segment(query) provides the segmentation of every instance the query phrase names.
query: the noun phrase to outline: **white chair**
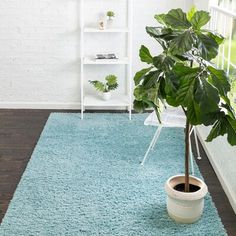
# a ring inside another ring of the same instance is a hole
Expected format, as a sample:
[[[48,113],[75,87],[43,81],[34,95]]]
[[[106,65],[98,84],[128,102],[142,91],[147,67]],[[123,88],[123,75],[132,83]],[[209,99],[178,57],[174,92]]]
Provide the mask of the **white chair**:
[[[154,149],[156,143],[160,135],[161,131],[163,127],[179,127],[184,128],[186,124],[186,117],[182,109],[180,108],[176,108],[168,107],[161,112],[161,125],[159,122],[156,116],[155,112],[153,112],[148,116],[144,122],[144,125],[147,125],[158,126],[157,131],[156,131],[152,140],[140,165],[144,165],[150,151]],[[193,131],[196,145],[198,159],[201,159],[200,154],[196,131],[194,126],[190,131],[190,135],[192,134]],[[190,160],[192,172],[193,176],[194,174],[194,170],[193,161],[192,150],[191,141],[190,144]],[[191,138],[190,137],[189,135],[189,139]]]

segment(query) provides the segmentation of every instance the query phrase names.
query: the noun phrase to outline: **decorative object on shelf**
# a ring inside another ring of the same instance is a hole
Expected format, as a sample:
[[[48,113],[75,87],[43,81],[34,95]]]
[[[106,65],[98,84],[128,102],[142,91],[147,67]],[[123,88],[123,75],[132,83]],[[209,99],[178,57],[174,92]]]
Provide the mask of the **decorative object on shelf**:
[[[227,135],[228,142],[232,145],[236,145],[236,117],[229,98],[228,93],[231,89],[230,81],[225,71],[215,67],[211,61],[218,55],[219,45],[223,43],[224,39],[222,36],[213,31],[207,30],[205,26],[210,20],[210,16],[208,12],[204,11],[197,11],[194,7],[186,14],[180,9],[174,9],[165,14],[156,15],[155,18],[161,27],[146,27],[147,33],[156,40],[162,46],[163,51],[160,55],[152,56],[148,48],[142,46],[140,50],[140,57],[142,62],[146,62],[150,66],[136,73],[134,80],[136,87],[134,93],[135,96],[134,107],[137,111],[141,112],[148,108],[154,108],[158,119],[160,120],[160,104],[164,101],[171,106],[182,108],[186,116],[185,143],[185,175],[178,175],[170,178],[166,183],[165,187],[167,195],[167,210],[171,218],[180,223],[192,223],[197,221],[202,215],[204,204],[204,198],[207,193],[207,186],[203,181],[189,174],[189,133],[192,126],[200,125],[213,126],[208,136],[206,141],[209,142],[221,135]]]
[[[108,11],[107,14],[107,26],[108,28],[112,28],[113,22],[115,15],[116,14],[112,11]]]
[[[102,96],[103,100],[107,101],[111,99],[111,91],[116,89],[118,88],[117,77],[114,75],[109,75],[105,77],[106,82],[104,83],[100,81],[97,80],[93,81],[90,80],[89,83],[90,83],[94,86],[97,91],[102,92]]]
[[[101,30],[105,30],[106,28],[106,21],[104,20],[100,20],[99,23],[99,29]]]
[[[95,59],[98,60],[109,60],[118,59],[118,57],[113,53],[107,54],[103,53],[105,54],[96,54],[96,55]]]

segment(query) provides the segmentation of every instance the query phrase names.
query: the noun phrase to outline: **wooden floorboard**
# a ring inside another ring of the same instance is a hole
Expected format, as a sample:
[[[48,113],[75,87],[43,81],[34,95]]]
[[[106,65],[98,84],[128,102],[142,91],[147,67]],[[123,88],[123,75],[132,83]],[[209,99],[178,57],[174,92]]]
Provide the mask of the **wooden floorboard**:
[[[57,110],[10,110],[4,109],[0,111],[0,222],[2,221],[8,206],[11,199],[29,160],[45,124],[51,112],[60,112]],[[236,236],[236,217],[222,188],[218,180],[216,175],[211,166],[201,145],[201,150],[202,160],[197,162],[217,208],[220,216],[229,236]],[[73,112],[71,111],[62,111],[65,112]]]

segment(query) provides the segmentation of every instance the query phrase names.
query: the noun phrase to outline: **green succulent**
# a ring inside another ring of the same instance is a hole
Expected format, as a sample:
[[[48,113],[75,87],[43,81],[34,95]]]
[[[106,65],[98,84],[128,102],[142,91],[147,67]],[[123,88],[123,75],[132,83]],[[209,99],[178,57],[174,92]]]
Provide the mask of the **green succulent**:
[[[93,85],[97,91],[105,93],[106,92],[108,92],[114,90],[118,88],[117,77],[118,76],[113,75],[109,75],[105,77],[106,82],[104,83],[100,81],[96,80],[93,81],[89,80],[89,83]]]
[[[107,14],[108,17],[115,17],[115,13],[112,11],[108,11]]]

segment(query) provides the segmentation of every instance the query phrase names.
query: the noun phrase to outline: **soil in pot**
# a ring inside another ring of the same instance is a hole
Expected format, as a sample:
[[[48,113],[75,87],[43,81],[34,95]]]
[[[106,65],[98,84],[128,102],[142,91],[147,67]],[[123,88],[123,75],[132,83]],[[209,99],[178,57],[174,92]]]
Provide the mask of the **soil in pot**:
[[[173,188],[177,191],[184,192],[186,191],[184,191],[185,189],[185,185],[186,184],[182,183],[177,185]],[[189,192],[192,193],[192,192],[196,192],[201,189],[199,188],[201,187],[194,185],[190,184],[189,188]]]

